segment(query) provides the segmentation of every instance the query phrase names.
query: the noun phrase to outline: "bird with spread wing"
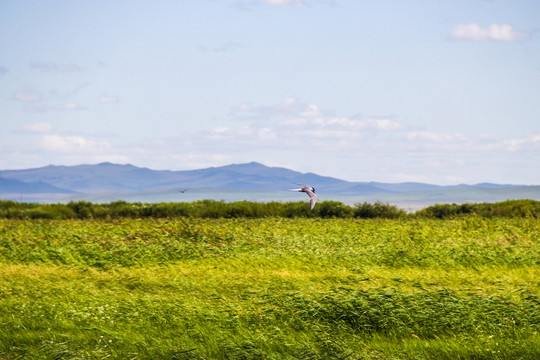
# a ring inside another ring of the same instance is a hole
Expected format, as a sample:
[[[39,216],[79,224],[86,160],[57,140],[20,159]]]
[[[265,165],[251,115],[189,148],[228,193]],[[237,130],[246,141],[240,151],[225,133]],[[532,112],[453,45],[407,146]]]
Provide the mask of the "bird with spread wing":
[[[315,188],[311,186],[302,184],[296,184],[300,186],[300,189],[291,189],[291,191],[305,192],[308,196],[310,200],[310,210],[313,210],[315,204],[318,199],[317,195],[315,193]]]

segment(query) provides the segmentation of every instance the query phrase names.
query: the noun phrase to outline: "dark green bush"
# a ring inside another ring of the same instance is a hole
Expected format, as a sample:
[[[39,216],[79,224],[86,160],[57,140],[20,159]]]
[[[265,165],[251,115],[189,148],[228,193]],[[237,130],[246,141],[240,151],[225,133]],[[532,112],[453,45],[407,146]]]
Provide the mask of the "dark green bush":
[[[76,202],[72,201],[67,204],[67,207],[71,209],[75,214],[76,217],[80,219],[84,219],[91,218],[93,217],[92,210],[94,208],[94,204],[90,202],[84,201],[80,201]]]
[[[323,201],[314,208],[314,210],[318,216],[325,218],[348,218],[352,217],[353,213],[353,209],[349,206],[337,201]]]
[[[389,218],[387,219],[404,217],[406,213],[403,209],[399,209],[397,206],[386,203],[386,204],[380,202],[370,203],[365,202],[356,204],[353,214],[355,218]]]
[[[417,216],[432,218],[443,218],[468,215],[473,214],[484,217],[527,217],[538,218],[540,215],[540,201],[530,200],[508,200],[503,202],[493,203],[465,204],[437,204],[415,212]]]

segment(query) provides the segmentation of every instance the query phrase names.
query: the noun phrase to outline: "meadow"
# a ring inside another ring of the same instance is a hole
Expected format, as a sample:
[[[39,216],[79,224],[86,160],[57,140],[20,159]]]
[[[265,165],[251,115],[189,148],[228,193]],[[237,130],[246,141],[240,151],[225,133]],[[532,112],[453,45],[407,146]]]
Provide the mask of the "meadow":
[[[244,218],[203,218],[199,217],[90,219],[0,219],[0,359],[454,359],[539,359],[540,351],[540,221],[534,217],[483,217],[475,214],[444,219],[413,217],[387,219],[279,217]]]

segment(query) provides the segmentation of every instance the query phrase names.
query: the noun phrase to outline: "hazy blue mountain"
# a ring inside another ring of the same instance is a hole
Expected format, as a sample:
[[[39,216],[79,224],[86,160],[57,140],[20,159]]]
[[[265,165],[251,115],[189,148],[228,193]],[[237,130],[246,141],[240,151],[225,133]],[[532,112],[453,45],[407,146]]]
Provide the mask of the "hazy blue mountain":
[[[41,181],[48,184],[73,191],[85,193],[91,193],[113,191],[138,191],[143,188],[142,184],[153,182],[153,170],[138,168],[131,165],[119,165],[108,163],[102,163],[94,165],[60,166],[50,165],[45,167],[22,170],[10,170],[0,171],[0,177],[30,182]]]
[[[160,194],[162,200],[181,201],[170,194],[178,194],[179,189],[190,189],[189,193],[197,192],[202,196],[210,196],[212,191],[245,192],[251,192],[254,197],[262,191],[269,192],[284,192],[295,187],[299,184],[309,184],[315,187],[318,193],[330,199],[329,195],[333,193],[335,199],[347,199],[394,201],[460,202],[523,197],[535,199],[540,197],[540,187],[533,187],[487,183],[471,185],[460,185],[446,186],[409,182],[402,183],[352,182],[312,173],[303,173],[280,167],[270,167],[256,162],[182,171],[154,170],[128,165],[111,164],[106,162],[95,165],[57,166],[52,165],[39,168],[20,170],[0,170],[0,194],[67,194],[64,199],[77,198],[67,195],[72,193],[85,194],[94,199],[121,199],[144,195],[143,199],[154,199]]]
[[[102,163],[94,165],[60,166],[52,165],[40,168],[21,170],[8,170],[0,171],[0,177],[8,179],[30,182],[42,181],[53,186],[83,193],[122,192],[135,192],[163,190],[177,188],[257,189],[272,190],[284,190],[296,187],[296,183],[307,183],[323,187],[328,191],[340,192],[367,193],[387,192],[378,188],[373,184],[356,183],[310,173],[305,174],[284,168],[276,167],[270,167],[254,162],[245,164],[236,164],[219,167],[182,171],[152,170],[131,165],[120,165],[108,163]]]
[[[63,189],[44,183],[40,181],[36,182],[27,182],[11,179],[0,178],[0,193],[9,194],[28,194],[51,193],[74,193],[71,190]]]

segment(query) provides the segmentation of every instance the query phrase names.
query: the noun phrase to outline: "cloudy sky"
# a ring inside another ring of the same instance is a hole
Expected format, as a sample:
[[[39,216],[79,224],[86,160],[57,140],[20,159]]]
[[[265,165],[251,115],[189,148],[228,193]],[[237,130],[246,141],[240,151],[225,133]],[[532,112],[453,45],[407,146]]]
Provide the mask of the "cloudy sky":
[[[92,164],[107,161],[157,169],[183,170],[253,161],[355,181],[415,181],[442,184],[491,182],[540,185],[540,0],[222,0],[82,1],[0,0],[0,169],[19,169],[55,165]]]

